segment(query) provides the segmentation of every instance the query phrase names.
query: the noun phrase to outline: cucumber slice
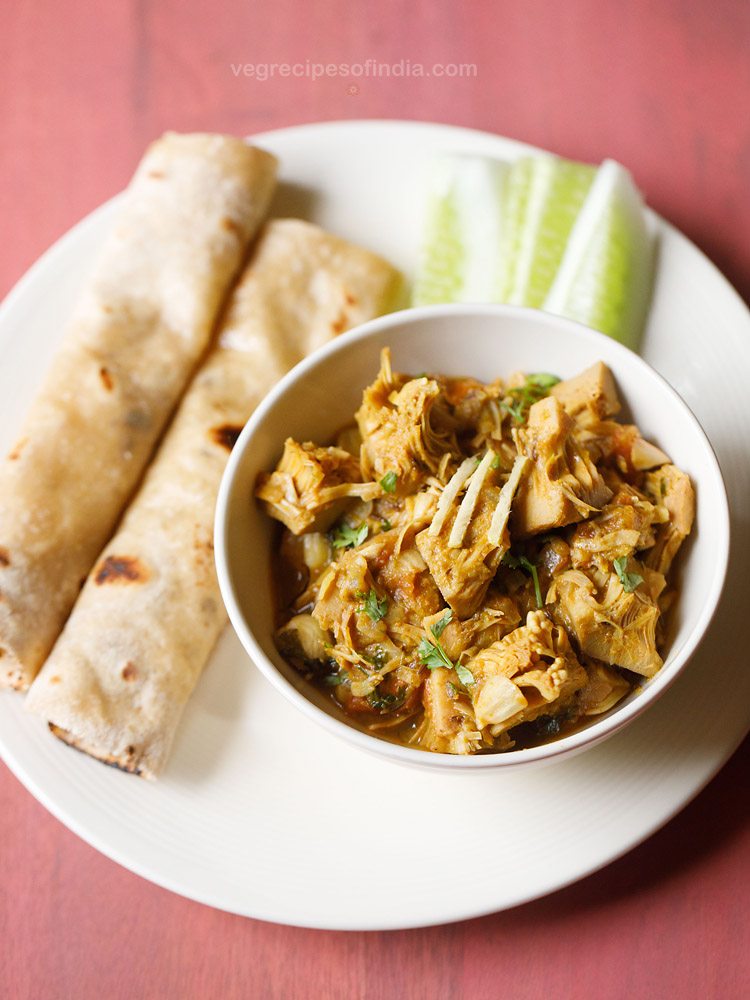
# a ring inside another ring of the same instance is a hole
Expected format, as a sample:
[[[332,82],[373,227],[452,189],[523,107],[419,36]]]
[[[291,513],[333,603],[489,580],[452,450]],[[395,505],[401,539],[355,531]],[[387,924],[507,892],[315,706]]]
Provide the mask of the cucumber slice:
[[[553,284],[543,304],[545,310],[577,320],[606,334],[633,348],[637,347],[650,299],[654,251],[654,240],[647,221],[641,196],[627,170],[615,161],[607,160],[602,163],[574,226]]]
[[[483,157],[451,156],[437,161],[433,167],[427,207],[425,234],[413,295],[413,304],[418,305],[452,302],[475,302],[498,301],[500,264],[503,194],[505,181],[509,168],[504,162]]]
[[[550,288],[565,250],[568,238],[596,174],[596,168],[549,155],[521,158],[512,165],[507,186],[506,223],[501,236],[501,250],[500,301],[526,306],[541,307]]]
[[[445,156],[434,165],[431,176],[424,241],[413,296],[414,305],[450,302],[502,302],[539,308],[575,319],[636,348],[646,315],[651,291],[654,241],[641,197],[626,169],[609,159],[598,168],[546,155],[523,157],[511,164],[479,156]]]

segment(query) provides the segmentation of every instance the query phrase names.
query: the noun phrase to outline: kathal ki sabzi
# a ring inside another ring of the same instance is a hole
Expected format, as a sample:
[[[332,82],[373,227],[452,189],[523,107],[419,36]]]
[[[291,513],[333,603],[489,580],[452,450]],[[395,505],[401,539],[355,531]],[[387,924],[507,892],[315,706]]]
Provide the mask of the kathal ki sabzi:
[[[543,742],[610,708],[661,667],[665,613],[676,596],[669,579],[674,556],[692,528],[695,504],[691,480],[633,426],[615,420],[621,406],[611,372],[601,362],[565,382],[545,373],[519,374],[487,384],[472,379],[392,372],[390,352],[384,349],[378,378],[366,389],[355,419],[329,447],[288,439],[276,470],[260,475],[255,494],[283,525],[277,574],[281,619],[275,642],[286,659],[329,692],[343,710],[373,732],[430,751],[458,754],[503,750]]]

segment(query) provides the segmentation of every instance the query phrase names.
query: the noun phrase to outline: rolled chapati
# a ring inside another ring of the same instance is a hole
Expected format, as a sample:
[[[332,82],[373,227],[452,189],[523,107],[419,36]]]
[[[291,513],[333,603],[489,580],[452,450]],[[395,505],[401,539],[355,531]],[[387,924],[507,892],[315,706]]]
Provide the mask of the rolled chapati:
[[[12,449],[0,466],[0,685],[27,689],[57,638],[91,568],[136,487],[167,420],[204,351],[226,294],[246,255],[248,245],[267,210],[275,184],[276,158],[233,137],[166,134],[148,149],[127,192],[116,223],[64,335],[63,341]]]
[[[214,567],[212,538],[216,496],[231,447],[251,412],[277,379],[311,350],[350,327],[389,310],[399,286],[398,275],[384,260],[302,221],[282,220],[269,223],[230,302],[216,345],[191,384],[140,489],[117,532],[101,554],[52,653],[27,695],[26,707],[48,720],[56,736],[104,761],[147,777],[155,777],[165,762],[184,707],[226,620]]]

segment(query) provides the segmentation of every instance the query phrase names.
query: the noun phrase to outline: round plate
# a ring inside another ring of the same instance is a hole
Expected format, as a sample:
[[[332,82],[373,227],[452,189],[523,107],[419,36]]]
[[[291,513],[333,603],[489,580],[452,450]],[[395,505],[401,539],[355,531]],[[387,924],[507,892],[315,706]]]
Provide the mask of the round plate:
[[[692,406],[718,454],[732,504],[734,552],[724,599],[703,647],[671,690],[626,731],[576,758],[522,773],[430,774],[399,767],[347,746],[296,712],[249,663],[233,633],[225,632],[185,714],[168,768],[158,783],[143,782],[72,751],[50,735],[42,722],[25,714],[22,699],[11,693],[0,696],[0,750],[8,766],[49,810],[85,840],[124,866],[173,891],[228,911],[282,923],[334,929],[393,929],[440,923],[506,908],[558,889],[611,861],[640,842],[682,808],[718,770],[750,727],[750,676],[741,637],[750,589],[750,467],[747,443],[750,439],[750,313],[726,281],[697,249],[669,225],[659,221],[660,251],[653,305],[642,352]],[[437,151],[476,152],[511,158],[528,148],[498,137],[457,128],[404,122],[343,122],[298,127],[255,137],[281,158],[283,183],[274,214],[303,216],[381,253],[409,274],[415,261],[426,162]],[[78,225],[32,268],[0,309],[0,447],[9,446],[60,333],[79,286],[114,216],[115,198]]]

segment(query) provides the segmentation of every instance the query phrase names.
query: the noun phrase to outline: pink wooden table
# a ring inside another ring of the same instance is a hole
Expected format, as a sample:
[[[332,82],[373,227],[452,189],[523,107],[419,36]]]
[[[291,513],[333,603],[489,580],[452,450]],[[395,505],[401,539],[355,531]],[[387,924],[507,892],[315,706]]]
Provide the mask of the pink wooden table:
[[[304,4],[283,0],[198,2],[119,0],[97,5],[79,0],[4,3],[0,23],[0,205],[4,236],[0,254],[0,292],[5,293],[44,248],[89,210],[123,186],[147,141],[166,128],[249,133],[295,123],[329,118],[394,117],[447,121],[491,130],[583,159],[618,158],[631,168],[651,204],[705,249],[745,297],[750,299],[750,6],[743,0],[524,0],[463,4],[419,0],[362,5],[340,0]],[[365,935],[296,930],[228,916],[171,895],[107,861],[61,826],[0,765],[0,996],[22,998],[387,998],[511,997],[515,998],[742,998],[750,996],[750,829],[747,792],[750,744],[747,740],[721,774],[684,812],[643,846],[580,884],[505,914],[430,930]],[[476,77],[281,78],[260,82],[232,72],[239,63],[362,62],[369,58],[381,62],[476,63]]]

